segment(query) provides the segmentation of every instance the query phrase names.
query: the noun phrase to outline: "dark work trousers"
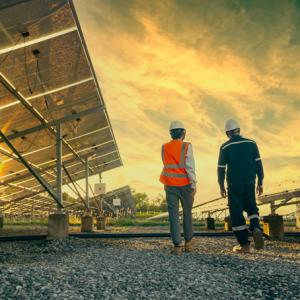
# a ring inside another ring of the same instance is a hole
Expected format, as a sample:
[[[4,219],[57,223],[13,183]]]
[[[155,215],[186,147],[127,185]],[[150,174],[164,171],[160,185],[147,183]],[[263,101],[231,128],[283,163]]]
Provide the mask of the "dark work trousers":
[[[184,237],[185,241],[190,241],[193,236],[192,211],[193,201],[194,203],[194,198],[192,195],[192,190],[190,185],[189,185],[179,187],[177,186],[165,186],[167,204],[168,208],[170,227],[171,237],[174,245],[179,245],[181,242],[180,226],[179,215],[179,202],[180,200],[183,210],[183,221]]]
[[[249,243],[248,238],[248,227],[246,224],[245,219],[243,215],[243,211],[246,211],[250,220],[250,225],[249,230],[252,231],[257,228],[259,228],[259,216],[258,209],[256,203],[255,184],[228,184],[228,192],[229,210],[232,224],[232,228],[240,245],[244,245]]]

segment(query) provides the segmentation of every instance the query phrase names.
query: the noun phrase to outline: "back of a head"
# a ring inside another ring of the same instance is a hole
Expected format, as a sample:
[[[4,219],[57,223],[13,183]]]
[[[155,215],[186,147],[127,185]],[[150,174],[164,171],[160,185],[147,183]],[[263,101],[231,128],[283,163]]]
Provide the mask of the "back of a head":
[[[175,140],[182,138],[183,135],[185,130],[183,129],[172,129],[174,130],[170,130],[170,134],[172,139]]]

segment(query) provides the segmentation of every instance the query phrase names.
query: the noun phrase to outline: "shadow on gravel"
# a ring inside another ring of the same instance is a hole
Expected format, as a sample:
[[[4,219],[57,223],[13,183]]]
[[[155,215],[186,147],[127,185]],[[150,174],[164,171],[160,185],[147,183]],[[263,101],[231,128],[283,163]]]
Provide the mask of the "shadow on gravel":
[[[64,240],[46,240],[26,241],[22,241],[6,242],[1,244],[0,259],[0,263],[13,264],[21,260],[22,263],[27,263],[36,262],[37,260],[41,260],[46,259],[50,262],[51,261],[55,262],[78,252],[84,253],[90,249],[95,248],[95,244],[91,241],[74,238],[68,238]],[[101,249],[102,248],[110,246],[100,242],[97,244],[97,248]]]
[[[266,241],[265,248],[266,249],[258,251],[253,249],[251,254],[237,254],[232,252],[232,247],[236,244],[234,238],[196,238],[196,244],[193,253],[184,253],[180,255],[211,255],[220,256],[222,255],[234,257],[238,257],[244,260],[275,260],[282,259],[296,261],[300,258],[300,245],[293,243],[278,242]],[[103,240],[107,245],[116,246],[123,249],[131,249],[143,251],[160,252],[171,255],[170,252],[172,248],[172,245],[168,238],[164,239],[145,239],[117,240]]]

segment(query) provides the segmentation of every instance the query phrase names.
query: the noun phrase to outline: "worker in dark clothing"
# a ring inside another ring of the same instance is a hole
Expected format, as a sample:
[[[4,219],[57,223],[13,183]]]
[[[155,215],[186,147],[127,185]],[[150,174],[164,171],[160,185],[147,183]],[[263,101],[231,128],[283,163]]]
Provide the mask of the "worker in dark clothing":
[[[250,252],[250,243],[248,239],[248,228],[242,211],[246,211],[250,220],[250,225],[249,229],[252,233],[256,250],[262,249],[264,245],[263,234],[259,225],[259,214],[256,202],[255,187],[256,175],[258,179],[256,191],[258,195],[262,195],[263,191],[263,180],[264,176],[263,167],[258,148],[255,141],[245,138],[240,135],[240,125],[234,120],[228,120],[225,126],[225,130],[226,134],[230,139],[221,146],[218,163],[218,180],[221,196],[225,198],[227,195],[224,183],[226,172],[226,181],[227,179],[229,210],[232,224],[232,228],[236,236],[239,245],[234,247],[232,251],[246,253]]]

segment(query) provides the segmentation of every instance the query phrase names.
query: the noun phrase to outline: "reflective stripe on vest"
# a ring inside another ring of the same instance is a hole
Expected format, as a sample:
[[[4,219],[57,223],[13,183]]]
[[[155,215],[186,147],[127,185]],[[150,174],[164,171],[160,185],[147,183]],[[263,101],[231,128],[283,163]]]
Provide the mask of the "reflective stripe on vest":
[[[167,164],[163,166],[168,169],[172,169],[185,168],[185,146],[188,144],[186,143],[182,143],[182,145],[180,157],[180,164]],[[162,159],[164,162],[164,144],[162,147]]]
[[[188,178],[188,175],[186,174],[170,173],[163,171],[162,174],[163,176],[177,178]]]

